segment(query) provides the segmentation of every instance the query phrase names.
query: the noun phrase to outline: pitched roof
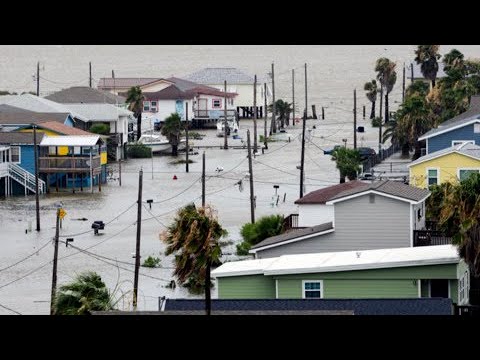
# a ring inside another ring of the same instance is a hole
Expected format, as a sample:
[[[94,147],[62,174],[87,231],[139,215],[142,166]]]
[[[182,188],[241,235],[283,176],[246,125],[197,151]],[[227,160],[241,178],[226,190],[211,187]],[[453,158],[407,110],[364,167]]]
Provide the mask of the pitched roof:
[[[86,118],[90,121],[113,121],[117,120],[119,116],[126,116],[133,115],[133,112],[110,104],[65,104],[65,106],[73,111],[80,113]]]
[[[428,197],[430,193],[429,190],[419,188],[407,185],[397,181],[387,180],[383,180],[381,181],[377,181],[370,184],[365,184],[365,186],[359,186],[355,188],[344,191],[331,198],[328,203],[334,203],[353,195],[369,192],[374,192],[405,199],[410,202],[418,202],[423,200]]]
[[[349,251],[291,255],[284,255],[274,258],[262,259],[242,261],[227,262],[211,272],[213,277],[225,277],[249,275],[256,274],[275,275],[317,273],[389,268],[459,263],[460,259],[456,245],[438,245],[436,246],[410,247],[355,251]]]
[[[53,101],[30,94],[24,94],[22,95],[12,95],[0,96],[0,104],[5,104],[28,110],[37,112],[56,113],[70,113],[74,117],[84,121],[88,120],[81,114],[72,112],[72,111],[62,104],[57,103]]]
[[[212,299],[211,303],[212,309],[212,313],[218,311],[292,311],[298,312],[305,311],[319,311],[323,310],[334,311],[353,311],[354,315],[452,315],[452,300],[449,298],[412,298],[410,299]],[[205,301],[202,299],[166,299],[165,308],[165,312],[174,311],[205,311]]]
[[[442,123],[436,128],[432,129],[421,136],[418,140],[423,140],[440,134],[471,123],[480,118],[480,95],[476,95],[471,97],[469,108],[468,110]]]
[[[122,104],[126,102],[126,100],[124,97],[113,94],[109,92],[96,89],[84,86],[77,87],[73,87],[56,92],[44,98],[60,103],[99,103],[118,104]]]
[[[53,113],[49,112],[45,113],[32,111],[4,104],[0,104],[0,124],[16,124],[20,125],[43,122],[46,121],[54,121],[63,124],[69,115],[69,112],[61,113]]]
[[[295,230],[290,231],[279,235],[267,238],[255,245],[251,249],[253,250],[264,247],[274,245],[278,245],[282,243],[289,242],[293,242],[292,240],[306,237],[310,237],[317,236],[326,231],[333,230],[333,223],[331,222],[322,224],[311,227]]]
[[[151,83],[155,81],[162,80],[161,78],[101,78],[98,83],[97,88],[101,89],[104,88],[112,88],[117,87],[119,88],[124,87],[128,88],[136,86],[142,86]]]
[[[34,145],[33,133],[11,132],[0,132],[0,144],[21,145],[19,144]],[[42,140],[44,136],[44,133],[38,132],[37,135],[37,143],[39,144]]]
[[[95,135],[95,134],[85,131],[81,129],[68,126],[65,125],[61,123],[50,121],[46,121],[48,122],[42,122],[37,124],[39,128],[47,129],[58,133],[62,135]]]
[[[330,186],[317,190],[313,191],[309,193],[303,197],[295,201],[295,204],[324,204],[336,195],[346,190],[358,187],[365,186],[366,183],[356,180]]]
[[[253,84],[254,80],[253,76],[247,74],[241,70],[231,67],[227,67],[223,68],[205,68],[201,70],[184,77],[188,80],[201,84],[223,84],[226,79],[227,84]]]
[[[67,135],[65,136],[53,136],[55,137],[44,136],[42,140],[39,145],[42,146],[95,146],[100,139],[100,135]]]
[[[172,85],[157,92],[147,92],[143,93],[146,100],[167,100],[188,99],[192,99],[199,94],[211,95],[213,96],[224,97],[225,93],[214,88],[197,85],[196,87],[190,88],[187,90],[183,91],[176,85]],[[234,93],[227,92],[225,96],[229,98],[234,97],[238,94]]]
[[[465,155],[480,160],[480,146],[469,143],[464,143],[444,149],[425,155],[410,163],[407,167],[410,167],[426,161],[446,155],[452,153],[457,153]]]
[[[185,91],[193,88],[200,87],[212,89],[214,89],[214,88],[191,81],[175,77],[171,77],[166,79],[166,80],[170,81],[176,85],[180,90]]]

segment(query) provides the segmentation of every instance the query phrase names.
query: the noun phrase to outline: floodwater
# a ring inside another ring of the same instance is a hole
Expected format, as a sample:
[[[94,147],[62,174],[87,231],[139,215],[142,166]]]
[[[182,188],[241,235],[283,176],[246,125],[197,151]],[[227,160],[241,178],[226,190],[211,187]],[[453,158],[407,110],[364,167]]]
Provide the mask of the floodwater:
[[[141,254],[143,258],[151,255],[161,257],[161,268],[140,268],[138,309],[143,310],[157,310],[160,295],[172,298],[192,297],[185,288],[170,289],[165,286],[172,280],[172,260],[163,255],[165,247],[158,236],[172,220],[177,209],[192,201],[199,206],[201,199],[201,148],[197,154],[191,156],[190,173],[185,173],[185,164],[172,164],[173,158],[169,156],[129,160],[122,165],[122,186],[115,180],[109,180],[100,193],[96,187],[92,195],[89,190],[41,196],[41,230],[38,234],[35,230],[35,198],[22,196],[0,201],[0,314],[12,314],[5,306],[21,314],[48,314],[51,287],[53,250],[52,241],[55,231],[55,208],[60,201],[67,213],[60,232],[62,241],[71,237],[74,246],[85,250],[79,251],[62,243],[59,248],[58,285],[68,282],[77,274],[86,270],[97,271],[120,301],[116,306],[121,309],[131,309],[136,231],[138,183],[139,170],[143,168],[143,198],[141,234]],[[35,89],[31,78],[38,60],[42,63],[41,92],[46,93],[70,86],[87,84],[88,62],[92,60],[95,80],[111,74],[113,68],[117,77],[138,76],[181,76],[208,66],[235,66],[260,75],[269,71],[271,62],[276,62],[276,96],[290,101],[291,69],[296,68],[296,101],[303,106],[303,62],[309,63],[309,104],[317,104],[317,115],[325,105],[325,120],[309,120],[305,156],[305,194],[316,189],[338,183],[338,173],[330,156],[324,155],[322,149],[346,142],[351,147],[353,134],[352,111],[353,106],[352,91],[355,86],[358,90],[358,126],[365,126],[365,133],[358,133],[358,146],[378,147],[378,129],[372,129],[367,120],[362,119],[362,105],[369,105],[362,90],[364,83],[374,77],[373,67],[377,57],[388,56],[400,65],[413,57],[414,46],[371,46],[98,46],[0,46],[0,90],[27,91]],[[211,145],[216,147],[206,149],[206,201],[217,209],[220,223],[229,231],[228,241],[240,242],[239,228],[250,220],[250,212],[247,152],[246,148],[221,150],[224,140],[215,136],[215,130],[198,130],[207,137],[202,140],[193,140],[193,146]],[[255,218],[271,214],[289,215],[298,211],[294,201],[299,198],[300,123],[286,129],[292,137],[292,142],[281,141],[269,144],[269,149],[257,156],[253,162],[254,188],[256,199]],[[242,147],[246,142],[246,129],[252,129],[252,120],[241,120],[238,140],[229,138],[229,146]],[[480,57],[480,46],[455,46],[468,57]],[[401,75],[391,96],[392,111],[401,98]],[[90,223],[100,219],[108,224],[98,237],[94,235]],[[226,260],[234,259],[235,245],[230,245],[224,251]],[[441,46],[443,54],[454,46]],[[263,121],[259,121],[259,134],[263,134]],[[152,209],[144,202],[153,199]]]

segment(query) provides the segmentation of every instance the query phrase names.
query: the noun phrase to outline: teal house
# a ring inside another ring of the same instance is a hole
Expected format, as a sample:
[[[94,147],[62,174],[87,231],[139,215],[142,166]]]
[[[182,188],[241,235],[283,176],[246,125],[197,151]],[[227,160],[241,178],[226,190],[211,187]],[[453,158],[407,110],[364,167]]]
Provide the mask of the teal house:
[[[231,262],[225,263],[211,273],[217,279],[218,299],[385,299],[418,298],[450,298],[453,303],[460,305],[468,304],[469,276],[468,266],[458,256],[456,247],[448,245],[386,249],[291,255],[284,255],[279,257]]]

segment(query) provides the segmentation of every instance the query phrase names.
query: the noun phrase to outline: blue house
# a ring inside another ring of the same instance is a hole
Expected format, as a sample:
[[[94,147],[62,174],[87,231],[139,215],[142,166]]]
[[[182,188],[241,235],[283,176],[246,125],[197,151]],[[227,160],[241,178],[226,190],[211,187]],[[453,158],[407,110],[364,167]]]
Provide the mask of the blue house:
[[[36,124],[42,122],[57,122],[72,128],[75,122],[71,114],[69,113],[36,112],[28,110],[5,104],[0,104],[0,131],[14,131],[20,128],[34,123]]]
[[[480,96],[472,96],[469,109],[463,113],[453,118],[442,123],[436,128],[432,129],[420,137],[419,136],[419,141],[426,140],[426,154],[432,153],[444,149],[463,143],[470,143],[480,145]]]

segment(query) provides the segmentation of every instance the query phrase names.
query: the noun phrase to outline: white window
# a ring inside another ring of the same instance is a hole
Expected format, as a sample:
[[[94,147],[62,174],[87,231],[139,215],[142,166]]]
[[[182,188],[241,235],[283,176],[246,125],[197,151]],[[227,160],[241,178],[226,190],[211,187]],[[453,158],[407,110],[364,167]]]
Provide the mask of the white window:
[[[304,280],[302,281],[303,293],[303,298],[316,298],[318,299],[323,298],[323,281],[321,280]]]
[[[212,108],[222,108],[222,100],[220,99],[212,99]]]
[[[151,101],[150,111],[153,112],[157,112],[157,101]]]
[[[439,184],[438,171],[438,169],[427,169],[427,174],[428,184],[429,188],[430,186],[435,184]]]
[[[480,171],[480,169],[459,169],[458,172],[458,177],[460,181],[462,181],[468,178],[471,174],[475,173],[479,173]]]
[[[49,155],[56,155],[56,147],[54,146],[49,146]]]
[[[468,303],[469,281],[469,275],[468,271],[465,271],[464,275],[460,279],[458,283],[459,288],[458,289],[459,304],[463,304]]]
[[[480,133],[480,123],[475,123],[474,126],[474,133]]]
[[[150,111],[150,101],[144,101],[143,104],[143,111]]]
[[[11,146],[11,161],[14,163],[20,163],[21,161],[21,151],[19,146]]]
[[[74,149],[74,154],[76,155],[80,155],[81,153],[81,147],[77,146],[75,146]]]
[[[475,145],[475,141],[473,140],[453,140],[452,142],[452,146],[456,146],[458,145],[465,144],[469,143]],[[478,125],[480,125],[479,123]]]

